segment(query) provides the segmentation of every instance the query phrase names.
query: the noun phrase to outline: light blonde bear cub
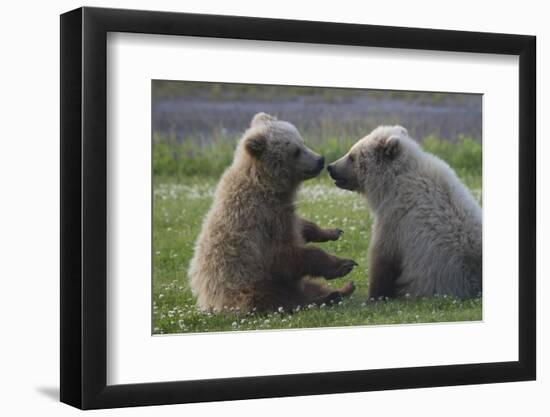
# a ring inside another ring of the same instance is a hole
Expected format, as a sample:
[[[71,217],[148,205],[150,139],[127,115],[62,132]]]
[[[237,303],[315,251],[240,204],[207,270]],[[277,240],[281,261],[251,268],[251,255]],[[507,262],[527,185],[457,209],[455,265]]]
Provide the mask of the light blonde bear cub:
[[[355,144],[347,154],[327,168],[338,187],[359,192],[365,196],[374,215],[374,221],[369,254],[369,298],[404,296],[408,294],[414,297],[446,295],[462,298],[476,297],[482,291],[482,213],[480,207],[472,195],[448,165],[437,157],[423,151],[420,146],[409,137],[406,129],[400,126],[381,126]]]
[[[303,181],[317,176],[324,168],[324,158],[308,149],[295,126],[260,112],[254,118],[237,147],[232,165],[224,173],[217,187],[213,204],[204,222],[189,269],[190,285],[197,298],[199,308],[208,310],[237,309],[241,311],[273,311],[281,307],[286,310],[311,303],[325,303],[337,301],[353,292],[354,286],[351,281],[341,289],[333,289],[310,277],[338,278],[347,275],[356,264],[353,260],[338,258],[305,243],[309,241],[320,242],[338,239],[342,232],[338,229],[322,229],[313,223],[298,217],[296,213],[296,192]]]

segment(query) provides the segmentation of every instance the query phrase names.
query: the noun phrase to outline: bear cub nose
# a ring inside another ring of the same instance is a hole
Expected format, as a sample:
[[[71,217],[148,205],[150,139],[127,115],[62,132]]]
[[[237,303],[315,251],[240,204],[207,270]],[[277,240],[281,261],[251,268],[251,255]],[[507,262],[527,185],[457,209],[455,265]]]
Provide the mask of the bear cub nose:
[[[324,156],[321,156],[318,162],[318,167],[319,169],[323,169],[325,160]]]
[[[332,165],[328,165],[327,169],[330,175],[331,173],[332,175],[332,169],[333,169]]]

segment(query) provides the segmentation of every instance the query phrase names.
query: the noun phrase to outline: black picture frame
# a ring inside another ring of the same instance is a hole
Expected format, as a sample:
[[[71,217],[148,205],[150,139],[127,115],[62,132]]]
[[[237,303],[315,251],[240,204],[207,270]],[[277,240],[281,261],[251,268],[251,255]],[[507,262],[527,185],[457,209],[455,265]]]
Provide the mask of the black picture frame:
[[[61,15],[61,306],[60,310],[61,322],[61,401],[82,409],[89,409],[335,393],[532,380],[536,378],[536,71],[536,38],[532,36],[302,21],[83,7]],[[107,182],[106,41],[108,32],[120,32],[328,44],[516,55],[519,59],[519,324],[519,361],[506,362],[266,376],[119,385],[107,385],[107,311]]]

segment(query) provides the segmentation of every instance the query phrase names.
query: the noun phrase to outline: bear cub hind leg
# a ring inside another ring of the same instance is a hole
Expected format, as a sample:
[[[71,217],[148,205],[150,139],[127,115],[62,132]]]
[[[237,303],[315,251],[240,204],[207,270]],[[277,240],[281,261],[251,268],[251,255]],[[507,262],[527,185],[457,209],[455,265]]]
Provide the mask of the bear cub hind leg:
[[[318,282],[313,281],[309,281],[304,284],[303,290],[304,300],[304,304],[308,304],[313,303],[318,305],[327,304],[335,304],[341,301],[346,297],[349,297],[356,289],[354,282],[349,282],[340,289],[333,289]]]

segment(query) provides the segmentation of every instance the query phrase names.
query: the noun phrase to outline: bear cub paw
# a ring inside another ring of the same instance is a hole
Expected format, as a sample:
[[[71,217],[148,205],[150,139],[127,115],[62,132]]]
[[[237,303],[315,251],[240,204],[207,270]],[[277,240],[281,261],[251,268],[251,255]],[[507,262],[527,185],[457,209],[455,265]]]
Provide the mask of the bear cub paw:
[[[341,294],[345,297],[347,297],[349,296],[355,291],[356,287],[354,282],[352,281],[350,281],[340,289]]]
[[[333,265],[327,273],[325,278],[329,279],[333,279],[343,277],[350,273],[354,267],[358,265],[353,259],[347,259],[337,258]]]
[[[328,236],[328,239],[331,241],[336,241],[343,235],[344,231],[336,228],[337,229],[329,229],[326,231]]]

